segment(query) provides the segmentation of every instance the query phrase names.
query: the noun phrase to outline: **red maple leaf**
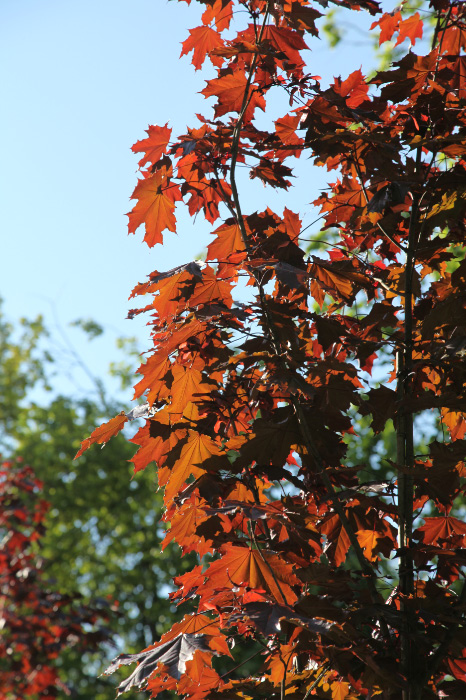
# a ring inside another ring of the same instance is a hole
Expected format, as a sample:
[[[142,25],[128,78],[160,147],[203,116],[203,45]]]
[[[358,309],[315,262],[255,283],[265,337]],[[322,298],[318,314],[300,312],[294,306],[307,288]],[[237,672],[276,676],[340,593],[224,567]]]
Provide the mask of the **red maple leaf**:
[[[259,91],[256,86],[252,85],[246,98],[245,94],[247,83],[247,78],[243,71],[238,70],[226,74],[214,79],[207,81],[207,86],[201,92],[206,98],[212,96],[217,97],[217,103],[215,106],[215,116],[218,117],[230,112],[235,112],[240,113],[244,106],[246,106],[244,117],[246,122],[252,119],[256,106],[265,111],[265,100]]]
[[[131,150],[135,153],[145,152],[145,156],[139,161],[138,165],[142,167],[147,163],[157,163],[166,152],[167,147],[171,135],[172,129],[168,128],[168,122],[164,127],[150,125],[147,131],[148,138],[138,141],[133,145]]]
[[[397,29],[402,17],[400,12],[393,13],[384,13],[380,19],[372,23],[370,30],[374,29],[376,26],[380,26],[381,31],[379,38],[379,46],[383,43],[390,40]]]
[[[193,51],[192,63],[196,70],[200,70],[207,54],[214,65],[219,66],[224,62],[214,54],[211,53],[214,49],[223,46],[223,41],[218,32],[207,26],[201,26],[194,29],[189,30],[190,36],[182,44],[182,49],[180,57],[187,54],[191,51]]]
[[[418,12],[416,14],[400,22],[399,27],[399,35],[395,46],[399,45],[407,38],[410,40],[412,47],[415,43],[417,38],[422,38],[423,34],[423,23]]]
[[[162,232],[166,229],[176,232],[175,202],[181,200],[181,194],[178,187],[170,182],[164,169],[161,169],[139,181],[131,197],[139,201],[128,215],[129,219],[128,228],[129,233],[135,233],[139,226],[144,224],[145,228],[144,240],[150,247],[163,242]]]

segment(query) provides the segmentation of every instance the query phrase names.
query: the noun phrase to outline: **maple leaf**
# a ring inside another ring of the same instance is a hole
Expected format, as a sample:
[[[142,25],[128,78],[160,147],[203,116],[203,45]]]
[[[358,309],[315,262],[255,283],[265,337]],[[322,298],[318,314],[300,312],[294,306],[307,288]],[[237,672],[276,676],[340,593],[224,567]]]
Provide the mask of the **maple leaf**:
[[[139,201],[128,215],[129,219],[128,228],[129,233],[135,233],[140,225],[145,224],[145,233],[144,240],[150,247],[163,242],[162,232],[166,229],[176,232],[175,202],[181,200],[181,194],[177,185],[171,185],[165,169],[161,169],[139,181],[131,197]]]
[[[150,125],[146,133],[148,134],[148,138],[136,142],[131,149],[134,153],[144,152],[145,156],[139,161],[138,165],[142,167],[149,162],[154,164],[158,162],[166,151],[167,146],[171,135],[172,129],[168,128],[168,123],[163,127]]]
[[[412,45],[414,45],[417,38],[421,39],[423,35],[423,23],[418,12],[416,14],[400,22],[399,27],[399,35],[395,47],[401,43],[408,37]]]
[[[444,540],[448,539],[452,537],[459,538],[462,546],[464,546],[466,531],[466,524],[458,519],[451,516],[446,516],[442,517],[426,517],[424,525],[418,529],[424,533],[424,541],[428,544],[436,544],[439,539]]]
[[[189,694],[190,700],[202,700],[208,693],[224,685],[222,679],[212,667],[212,655],[198,650],[194,654],[193,659],[187,661],[185,673],[177,685],[177,691],[180,695]]]
[[[165,486],[165,501],[167,502],[173,499],[180,490],[185,481],[192,475],[196,478],[202,475],[206,471],[200,467],[207,461],[219,456],[222,453],[216,443],[210,438],[195,431],[190,430],[186,441],[183,445],[179,457],[171,468],[165,467],[159,471],[159,486]]]
[[[178,586],[178,590],[170,594],[170,598],[174,599],[179,598],[185,600],[191,598],[201,584],[204,583],[205,577],[202,571],[202,565],[198,565],[188,572],[182,575],[174,577],[173,581],[176,586]]]
[[[145,364],[141,365],[136,372],[144,377],[134,387],[134,393],[133,400],[139,398],[148,388],[147,400],[150,405],[157,401],[167,399],[170,395],[170,391],[166,379],[171,366],[170,360],[165,353],[161,352],[150,356]]]
[[[441,408],[441,420],[448,428],[452,440],[463,439],[466,434],[466,414],[461,412],[452,411],[446,408]]]
[[[364,552],[365,557],[370,561],[374,561],[377,559],[377,555],[373,555],[373,551],[377,544],[377,540],[381,537],[381,534],[374,530],[363,530],[365,529],[356,531],[357,538],[360,545]]]
[[[456,26],[453,24],[449,24],[451,25],[445,28],[441,46],[442,53],[446,53],[457,56],[461,50],[466,47],[466,27],[463,25]]]
[[[206,383],[203,379],[202,373],[198,370],[192,367],[187,367],[180,365],[176,365],[172,367],[173,383],[170,390],[172,398],[171,402],[168,408],[168,413],[182,415],[187,405],[191,401],[202,401],[208,396],[214,385]]]
[[[210,636],[215,636],[220,633],[219,622],[218,620],[213,620],[205,615],[196,613],[185,616],[180,622],[175,623],[169,631],[162,635],[160,642],[164,643],[170,640],[173,640],[183,634],[188,634],[193,635],[202,634],[206,639]]]
[[[154,304],[160,317],[164,318],[175,315],[178,312],[186,307],[186,295],[193,290],[198,282],[202,282],[203,278],[203,273],[199,264],[193,261],[185,265],[179,266],[163,273],[153,272],[150,277],[151,282],[145,283],[142,287],[138,286],[132,293],[132,296],[150,293],[154,293]]]
[[[336,93],[344,97],[347,107],[356,108],[367,99],[369,87],[360,69],[358,69],[352,73],[342,82],[340,77],[334,81],[333,88]]]
[[[282,160],[290,155],[294,156],[298,158],[301,154],[301,149],[296,148],[304,143],[303,139],[297,136],[296,131],[299,125],[301,119],[301,115],[292,115],[288,114],[275,121],[275,131],[281,143],[285,146],[292,146],[292,148],[284,149],[281,146],[277,156]]]
[[[301,230],[301,220],[299,217],[299,215],[285,207],[283,214],[284,214],[283,219],[285,226],[287,234],[293,242],[298,238]]]
[[[285,27],[276,27],[273,25],[266,25],[263,35],[263,41],[269,41],[271,45],[281,52],[286,55],[288,61],[296,66],[300,67],[305,64],[299,52],[301,50],[309,48],[300,34],[295,30]]]
[[[197,71],[201,68],[207,54],[214,65],[219,66],[222,64],[222,60],[220,60],[210,53],[215,49],[224,45],[223,41],[218,32],[207,26],[201,26],[194,29],[189,30],[190,37],[182,43],[182,49],[180,57],[187,54],[191,51],[193,51],[192,63]]]
[[[214,21],[218,32],[228,29],[233,15],[233,4],[232,0],[214,0],[213,4],[208,5],[202,16],[202,20],[204,24],[208,24]]]
[[[332,700],[345,700],[349,695],[350,691],[349,684],[343,681],[338,680],[332,683],[331,686],[332,696]]]
[[[178,513],[171,519],[170,528],[165,537],[162,543],[162,551],[173,539],[180,545],[184,552],[197,551],[201,557],[211,549],[212,541],[207,541],[196,533],[197,527],[208,519],[205,510],[205,504],[199,503],[197,498],[194,503],[190,502],[182,507]]]
[[[257,418],[253,425],[253,431],[248,435],[239,435],[231,438],[227,444],[227,449],[238,451],[239,455],[234,464],[244,466],[255,461],[259,455],[262,463],[270,462],[281,467],[286,461],[292,447],[301,441],[301,436],[294,416],[290,416],[285,407],[281,412],[276,414],[276,422],[269,422],[262,418]]]
[[[316,36],[319,34],[315,25],[315,20],[322,16],[320,12],[314,8],[303,5],[298,1],[296,0],[284,7],[284,12],[286,20],[290,26],[299,31],[307,31]]]
[[[122,412],[109,421],[104,423],[93,431],[90,436],[81,442],[81,447],[73,459],[76,459],[84,453],[92,444],[96,443],[104,446],[110,439],[121,431],[128,419],[124,411]]]
[[[253,179],[257,177],[265,184],[286,189],[291,185],[290,181],[284,178],[292,175],[292,170],[278,161],[273,162],[269,159],[261,159],[258,165],[252,167],[250,171],[250,178]]]
[[[122,665],[130,665],[134,663],[139,664],[133,673],[118,686],[118,695],[119,695],[134,687],[139,688],[147,683],[148,679],[156,670],[159,665],[163,665],[169,675],[176,679],[180,679],[186,668],[186,662],[192,659],[196,650],[209,651],[205,636],[201,634],[182,634],[164,643],[159,643],[137,654],[122,654],[115,658],[108,668],[104,672],[106,676],[112,674]]]
[[[327,264],[320,261],[318,263],[314,258],[314,263],[309,266],[309,274],[321,283],[330,294],[339,296],[345,300],[348,301],[353,297],[353,288],[349,279],[333,271],[331,267]]]
[[[265,99],[253,84],[249,90],[247,100],[245,103],[245,93],[247,86],[247,79],[243,71],[237,70],[225,74],[220,77],[207,81],[207,87],[200,92],[207,98],[213,96],[217,98],[217,103],[215,106],[215,116],[218,117],[229,112],[241,112],[244,102],[247,106],[244,115],[245,122],[250,121],[257,107],[265,111]]]
[[[402,17],[400,12],[395,13],[384,13],[380,19],[372,23],[370,30],[374,29],[376,26],[380,26],[379,46],[383,43],[390,40],[397,29]]]
[[[209,244],[207,248],[208,254],[206,259],[211,260],[226,261],[232,254],[246,250],[239,224],[235,223],[228,223],[232,220],[228,221],[211,233],[217,237],[213,242]]]
[[[194,307],[201,304],[208,305],[216,301],[222,302],[226,307],[230,308],[233,302],[231,294],[231,289],[230,282],[222,280],[215,272],[210,265],[204,269],[203,274],[202,283],[196,285],[189,297],[189,306]]]
[[[462,681],[466,681],[466,658],[448,658],[447,661],[448,665],[453,676],[457,679]]]
[[[210,565],[205,574],[208,580],[208,588],[214,587],[218,589],[244,585],[254,589],[266,590],[278,601],[285,604],[295,602],[297,597],[290,586],[299,584],[299,580],[293,572],[292,566],[275,554],[266,551],[252,550],[248,548],[229,545],[221,548],[222,558]],[[198,592],[202,593],[206,586],[198,588]]]
[[[153,419],[140,429],[136,435],[131,440],[131,442],[140,446],[139,449],[130,461],[134,463],[134,469],[135,473],[145,468],[149,463],[155,461],[158,466],[163,466],[167,459],[168,454],[186,434],[186,430],[180,429],[176,430],[171,428],[167,415],[162,411],[157,411],[157,420]]]
[[[350,547],[350,541],[347,533],[345,529],[342,525],[338,515],[334,514],[324,520],[319,527],[320,532],[328,538],[334,558],[336,566],[339,566],[345,561],[347,553]]]
[[[290,643],[291,644],[280,644],[280,654],[272,654],[269,658],[268,669],[271,682],[276,686],[282,682],[286,675],[288,668],[292,665],[297,653],[294,644]]]

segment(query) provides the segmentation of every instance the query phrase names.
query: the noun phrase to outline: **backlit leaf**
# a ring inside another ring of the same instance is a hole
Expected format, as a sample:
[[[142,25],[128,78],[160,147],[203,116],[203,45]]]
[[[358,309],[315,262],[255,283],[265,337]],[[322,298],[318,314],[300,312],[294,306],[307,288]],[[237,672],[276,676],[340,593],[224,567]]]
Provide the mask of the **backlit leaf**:
[[[145,229],[144,239],[150,248],[163,241],[162,232],[166,229],[176,232],[175,202],[181,200],[181,195],[177,186],[170,183],[162,169],[139,181],[131,197],[139,201],[128,215],[129,219],[128,229],[130,233],[135,233],[138,227],[144,223]]]
[[[299,582],[293,571],[292,567],[275,554],[265,551],[253,550],[244,547],[228,546],[222,550],[223,556],[211,565],[205,573],[209,580],[209,585],[218,588],[229,588],[244,585],[254,589],[261,589],[267,591],[279,602],[283,604],[292,604],[297,598],[291,587]]]
[[[172,468],[165,467],[163,474],[159,475],[159,484],[165,486],[165,500],[168,502],[180,491],[181,487],[190,476],[199,477],[204,473],[202,466],[205,461],[217,456],[220,454],[220,450],[216,443],[208,437],[193,431],[189,431],[187,441],[183,446],[179,457],[176,461]]]
[[[416,14],[400,22],[399,27],[399,35],[395,46],[403,42],[408,37],[412,45],[415,44],[417,38],[421,39],[423,35],[423,23],[418,12]]]
[[[168,123],[164,127],[154,126],[151,125],[146,132],[148,134],[148,138],[138,141],[133,145],[131,150],[135,153],[145,152],[144,156],[138,163],[140,167],[142,167],[149,162],[154,164],[158,162],[166,151],[171,134],[172,129],[168,128]]]
[[[180,57],[187,54],[191,51],[193,51],[192,63],[197,71],[201,68],[207,54],[214,65],[221,65],[222,61],[210,54],[214,49],[223,45],[223,41],[218,32],[207,26],[202,26],[189,30],[190,36],[182,44],[182,49]]]
[[[84,453],[92,444],[96,443],[104,446],[110,439],[121,431],[128,419],[125,413],[122,410],[122,412],[109,421],[104,423],[93,431],[90,436],[81,443],[81,447],[73,459],[76,459]]]
[[[247,83],[247,79],[243,72],[239,71],[235,71],[218,78],[207,81],[207,86],[201,92],[206,98],[212,96],[217,97],[217,102],[215,106],[215,116],[219,117],[229,112],[240,112],[243,105],[245,91]],[[254,112],[257,107],[265,111],[265,100],[253,85],[249,91],[248,107],[245,112],[245,120],[248,121],[253,117]]]

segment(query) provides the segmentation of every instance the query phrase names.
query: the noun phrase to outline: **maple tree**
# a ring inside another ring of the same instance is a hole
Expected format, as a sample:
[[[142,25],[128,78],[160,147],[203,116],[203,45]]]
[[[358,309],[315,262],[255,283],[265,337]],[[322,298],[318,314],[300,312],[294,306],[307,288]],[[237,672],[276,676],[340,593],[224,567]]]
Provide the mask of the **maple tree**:
[[[0,700],[21,700],[25,697],[39,700],[56,696],[61,692],[70,694],[59,673],[60,657],[68,647],[78,646],[82,653],[89,649],[94,649],[103,641],[108,641],[108,622],[110,614],[110,604],[84,605],[79,595],[72,595],[58,592],[44,575],[42,559],[37,549],[44,532],[44,521],[49,505],[40,495],[42,484],[35,476],[33,470],[18,460],[7,460],[0,464],[0,530],[1,542],[0,565]]]
[[[466,526],[462,520],[466,445],[465,349],[466,79],[466,7],[460,2],[433,0],[412,12],[383,12],[375,0],[333,0],[353,12],[370,12],[381,43],[411,44],[400,60],[368,81],[359,69],[324,88],[319,77],[308,72],[302,53],[318,35],[317,22],[328,4],[303,0],[203,0],[202,26],[192,29],[182,48],[198,70],[209,60],[216,72],[201,94],[214,100],[214,118],[197,115],[198,124],[175,138],[168,126],[152,126],[132,150],[143,155],[128,230],[144,225],[147,245],[162,243],[165,232],[176,230],[176,204],[216,225],[205,261],[188,262],[166,272],[155,271],[131,293],[146,303],[129,314],[149,313],[153,346],[134,393],[148,401],[138,412],[146,421],[131,441],[139,448],[132,459],[137,472],[155,461],[165,502],[166,542],[176,541],[184,552],[198,552],[199,564],[175,580],[174,602],[191,602],[192,612],[145,651],[119,656],[107,671],[138,663],[118,691],[143,686],[155,697],[166,690],[194,700],[269,697],[353,699],[379,697],[407,700],[442,697],[463,699],[466,690],[465,583]],[[304,154],[332,174],[329,188],[313,200],[321,215],[314,233],[293,210],[245,212],[239,166],[270,188],[289,190],[294,160]],[[382,480],[376,464],[347,465],[348,441],[357,440],[357,417],[368,417],[377,435],[391,419],[396,429],[396,453],[383,455],[389,477]],[[421,454],[417,449],[415,420],[434,414],[442,430]],[[103,445],[134,416],[123,413],[92,432],[79,453],[95,442]],[[286,91],[290,108],[266,130],[263,116],[274,90]],[[246,662],[223,668],[234,644],[254,645],[256,666],[245,676]],[[426,27],[421,14],[435,24],[430,46],[420,42]]]

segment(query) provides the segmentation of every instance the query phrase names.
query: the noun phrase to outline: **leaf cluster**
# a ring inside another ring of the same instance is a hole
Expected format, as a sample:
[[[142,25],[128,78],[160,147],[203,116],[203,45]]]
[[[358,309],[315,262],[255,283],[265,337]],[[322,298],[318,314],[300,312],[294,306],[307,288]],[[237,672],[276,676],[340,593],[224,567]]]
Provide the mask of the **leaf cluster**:
[[[138,667],[119,690],[145,686],[154,698],[167,690],[192,699],[276,697],[303,700],[312,695],[332,699],[465,697],[466,665],[464,564],[466,527],[462,519],[466,422],[465,330],[466,104],[465,80],[466,10],[463,3],[433,0],[427,6],[437,21],[431,48],[422,56],[412,50],[424,32],[420,13],[383,12],[373,0],[334,2],[356,12],[371,12],[382,41],[410,42],[411,48],[390,68],[367,80],[359,69],[324,88],[317,76],[309,74],[302,54],[318,34],[316,24],[327,3],[206,0],[201,26],[192,30],[182,49],[198,70],[208,58],[216,72],[202,93],[213,102],[213,117],[198,115],[198,124],[174,139],[168,126],[150,126],[147,137],[132,148],[140,154],[141,177],[131,198],[138,200],[129,215],[130,233],[144,225],[146,244],[162,243],[164,231],[176,231],[176,204],[216,225],[204,262],[189,262],[166,272],[155,271],[131,293],[144,304],[130,314],[149,313],[153,345],[134,393],[148,402],[144,425],[131,441],[139,448],[132,459],[136,473],[155,461],[169,528],[164,543],[176,541],[184,553],[197,553],[199,564],[176,578],[171,601],[195,603],[196,611],[140,654],[120,656],[108,670],[137,661]],[[320,210],[319,254],[308,255],[301,216],[292,209],[245,212],[237,175],[238,165],[249,167],[250,178],[274,189],[290,189],[294,160],[304,154],[331,173],[332,182],[312,203]],[[365,419],[378,435],[390,421],[396,431],[396,454],[383,455],[394,477],[381,479],[373,463],[354,464],[348,447]],[[252,641],[263,663],[248,676],[221,666],[234,644]],[[286,91],[291,109],[266,130],[256,115],[266,109],[273,91]],[[418,450],[414,419],[435,414],[443,434]],[[94,442],[103,443],[122,428],[128,416],[123,413],[97,429],[83,443],[79,455]]]

